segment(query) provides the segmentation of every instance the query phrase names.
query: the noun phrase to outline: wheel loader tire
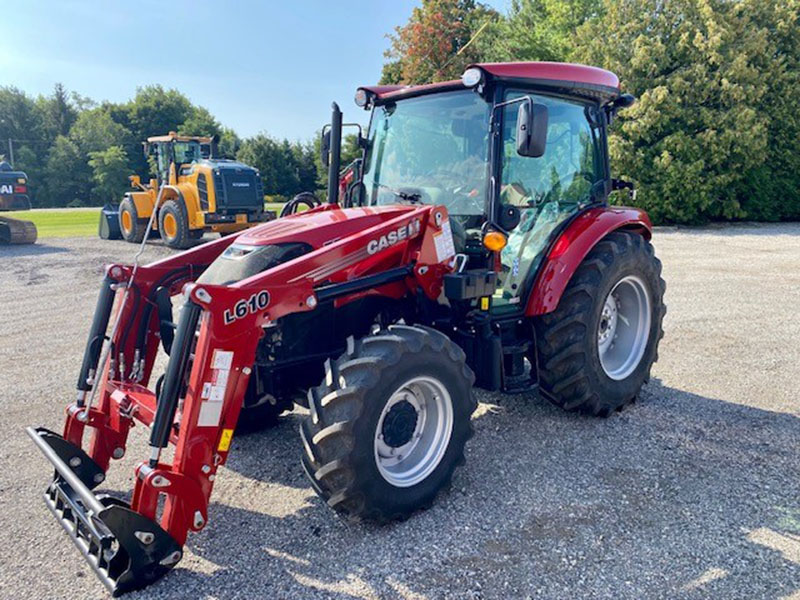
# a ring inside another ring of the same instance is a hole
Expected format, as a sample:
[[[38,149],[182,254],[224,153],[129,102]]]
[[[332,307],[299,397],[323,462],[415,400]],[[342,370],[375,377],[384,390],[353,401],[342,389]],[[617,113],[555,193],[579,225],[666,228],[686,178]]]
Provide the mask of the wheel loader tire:
[[[605,417],[622,408],[634,400],[641,387],[649,378],[652,365],[657,359],[658,344],[663,335],[662,322],[666,310],[663,299],[666,284],[661,277],[661,263],[655,255],[652,245],[639,234],[627,232],[614,232],[605,237],[590,251],[576,271],[564,292],[555,311],[534,319],[536,336],[541,390],[549,400],[567,410],[578,411]]]
[[[441,332],[418,326],[395,325],[357,341],[349,340],[347,352],[338,359],[326,362],[326,377],[322,384],[308,392],[309,414],[299,426],[304,447],[303,466],[314,488],[330,507],[345,517],[382,522],[406,518],[417,510],[429,507],[440,490],[449,486],[455,468],[464,463],[464,445],[472,435],[471,416],[477,405],[473,392],[474,374],[466,365],[464,352]]]
[[[253,374],[250,378],[236,426],[236,433],[251,433],[277,426],[279,415],[293,408],[293,402],[277,398],[267,393],[259,394],[256,385],[256,378]]]
[[[168,246],[175,249],[186,249],[192,245],[188,219],[185,206],[182,201],[168,200],[161,207],[158,217],[159,221],[159,232],[163,241]]]
[[[144,237],[147,226],[147,219],[140,219],[134,202],[130,197],[125,197],[120,204],[119,209],[119,221],[121,234],[124,240],[133,243],[141,243]]]

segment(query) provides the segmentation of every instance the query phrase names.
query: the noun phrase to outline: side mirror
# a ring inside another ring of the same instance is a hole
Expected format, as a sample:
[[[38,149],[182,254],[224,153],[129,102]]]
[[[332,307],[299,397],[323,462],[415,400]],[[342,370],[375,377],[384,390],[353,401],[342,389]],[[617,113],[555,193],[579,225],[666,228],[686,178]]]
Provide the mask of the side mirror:
[[[518,207],[513,205],[503,205],[500,210],[497,220],[497,224],[505,231],[510,231],[517,227],[521,219],[521,213]]]
[[[324,167],[328,169],[330,162],[331,138],[331,130],[329,129],[326,131],[324,131],[321,137],[320,154],[321,161]]]
[[[545,105],[529,102],[523,102],[519,107],[518,113],[516,138],[517,148],[517,153],[522,156],[538,158],[545,154],[548,124],[548,110]]]
[[[141,183],[141,179],[139,175],[132,175],[128,178],[129,180],[132,188],[140,188],[142,187]]]

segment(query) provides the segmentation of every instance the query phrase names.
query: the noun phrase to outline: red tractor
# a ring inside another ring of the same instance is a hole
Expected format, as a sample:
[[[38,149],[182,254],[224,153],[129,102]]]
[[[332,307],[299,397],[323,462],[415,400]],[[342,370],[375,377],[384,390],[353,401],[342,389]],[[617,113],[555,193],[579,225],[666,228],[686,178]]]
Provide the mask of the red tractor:
[[[188,533],[202,530],[209,521],[209,498],[237,427],[269,424],[296,403],[308,409],[300,425],[302,464],[314,489],[336,513],[380,522],[403,518],[431,504],[463,461],[476,403],[473,386],[510,393],[537,393],[563,408],[606,417],[631,402],[648,379],[662,333],[664,281],[650,241],[652,225],[643,210],[608,206],[610,192],[632,186],[610,176],[606,130],[618,111],[634,102],[611,72],[585,66],[547,63],[475,64],[457,81],[410,87],[386,86],[359,88],[356,103],[372,113],[362,158],[340,193],[341,113],[336,105],[324,147],[329,168],[329,202],[147,265],[112,264],[107,268],[77,383],[77,399],[68,408],[63,433],[30,428],[28,432],[57,471],[44,496],[48,506],[113,595],[145,587],[179,562]],[[149,429],[149,456],[137,465],[132,500],[95,493],[112,461],[126,454],[129,429],[139,422]],[[170,355],[164,374],[152,372],[160,350]],[[171,298],[180,295],[183,307],[173,316]]]

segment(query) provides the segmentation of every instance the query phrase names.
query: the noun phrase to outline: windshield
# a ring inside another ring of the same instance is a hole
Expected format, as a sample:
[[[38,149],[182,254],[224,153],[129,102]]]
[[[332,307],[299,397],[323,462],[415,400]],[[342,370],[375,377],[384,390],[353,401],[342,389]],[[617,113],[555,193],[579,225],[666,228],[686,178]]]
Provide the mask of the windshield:
[[[399,202],[416,202],[446,206],[451,215],[484,215],[487,185],[488,163],[488,126],[490,111],[489,105],[471,89],[404,100],[393,104],[376,107],[369,134],[369,143],[363,179],[368,205],[395,204]]]
[[[187,164],[200,159],[201,157],[201,146],[199,142],[191,141],[193,142],[174,142],[175,161],[179,164]]]

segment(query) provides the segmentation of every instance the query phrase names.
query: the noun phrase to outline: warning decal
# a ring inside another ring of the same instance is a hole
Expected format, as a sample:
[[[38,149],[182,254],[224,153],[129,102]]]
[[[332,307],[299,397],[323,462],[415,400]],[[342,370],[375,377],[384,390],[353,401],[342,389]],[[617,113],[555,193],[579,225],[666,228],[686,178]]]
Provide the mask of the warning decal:
[[[449,219],[442,224],[441,231],[434,234],[433,238],[434,238],[437,260],[440,263],[447,261],[455,255],[455,250],[451,227]]]
[[[214,427],[219,425],[233,358],[233,351],[215,350],[212,357],[210,381],[204,382],[201,394],[202,403],[198,417],[197,425],[201,427]]]

